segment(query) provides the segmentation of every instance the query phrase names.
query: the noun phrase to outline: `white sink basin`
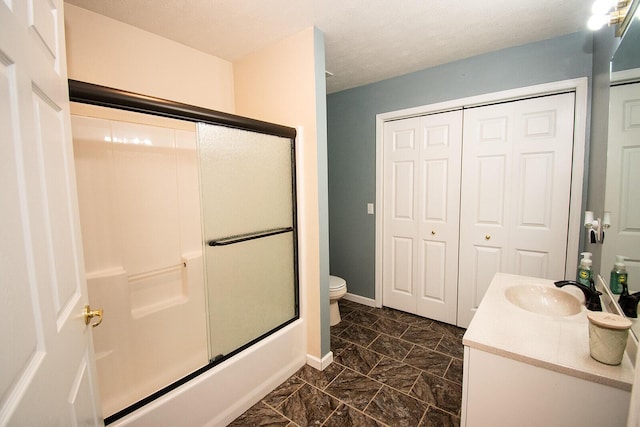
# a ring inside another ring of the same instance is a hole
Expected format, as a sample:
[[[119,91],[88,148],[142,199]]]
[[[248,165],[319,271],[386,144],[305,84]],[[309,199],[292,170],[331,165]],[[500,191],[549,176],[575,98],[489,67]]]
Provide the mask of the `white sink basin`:
[[[570,294],[555,288],[545,286],[529,285],[517,285],[509,287],[505,291],[505,295],[508,301],[516,306],[525,310],[539,314],[553,316],[571,316],[577,314],[581,311],[582,305],[577,298]]]

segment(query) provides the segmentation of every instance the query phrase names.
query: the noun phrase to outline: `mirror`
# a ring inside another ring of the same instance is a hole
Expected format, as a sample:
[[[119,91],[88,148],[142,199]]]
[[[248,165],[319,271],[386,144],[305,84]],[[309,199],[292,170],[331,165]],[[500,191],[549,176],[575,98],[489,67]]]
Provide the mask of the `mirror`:
[[[611,212],[611,227],[607,230],[602,249],[602,263],[600,269],[602,278],[610,284],[610,272],[618,255],[624,256],[628,279],[629,293],[640,292],[640,185],[640,109],[640,17],[638,8],[612,59],[611,66],[611,80],[609,114],[609,128],[607,154],[607,169],[605,203],[605,211]],[[632,329],[637,339],[640,339],[640,318],[632,319],[633,323]]]

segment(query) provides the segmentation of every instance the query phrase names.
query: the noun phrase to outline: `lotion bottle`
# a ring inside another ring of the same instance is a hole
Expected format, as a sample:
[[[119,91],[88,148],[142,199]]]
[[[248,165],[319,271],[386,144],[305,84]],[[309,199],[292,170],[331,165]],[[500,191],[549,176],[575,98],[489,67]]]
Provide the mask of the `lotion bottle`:
[[[617,255],[616,257],[616,261],[610,275],[610,280],[609,285],[612,293],[617,294],[621,294],[624,288],[627,284],[627,273],[625,265],[623,256]]]
[[[591,258],[592,254],[588,252],[581,253],[582,258],[580,262],[578,269],[577,282],[580,283],[589,288],[591,287],[592,279],[592,272],[591,265],[592,267],[592,262]]]

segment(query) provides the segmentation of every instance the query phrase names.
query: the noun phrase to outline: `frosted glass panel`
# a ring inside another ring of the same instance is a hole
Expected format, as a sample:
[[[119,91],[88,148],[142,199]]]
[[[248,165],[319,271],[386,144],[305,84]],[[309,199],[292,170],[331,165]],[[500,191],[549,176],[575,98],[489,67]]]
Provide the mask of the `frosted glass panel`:
[[[225,246],[209,248],[207,252],[207,274],[209,297],[211,344],[211,357],[227,354],[289,320],[295,316],[295,306],[292,232]]]
[[[221,238],[226,236],[244,234],[269,229],[292,226],[292,148],[291,139],[230,128],[199,123],[198,128],[201,183],[205,234],[207,239]]]
[[[206,124],[198,124],[198,135],[203,217],[203,228],[206,256],[206,274],[209,313],[210,355],[212,359],[227,355],[297,316],[297,306],[295,265],[294,192],[292,150],[292,139]]]

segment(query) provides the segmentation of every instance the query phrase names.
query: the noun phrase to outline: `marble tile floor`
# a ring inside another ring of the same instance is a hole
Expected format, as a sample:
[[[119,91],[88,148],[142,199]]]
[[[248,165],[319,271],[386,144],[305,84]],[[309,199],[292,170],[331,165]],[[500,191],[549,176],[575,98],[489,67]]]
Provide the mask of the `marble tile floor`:
[[[335,361],[322,372],[306,365],[233,422],[229,426],[315,426],[338,427],[344,426],[439,427],[459,426],[462,390],[463,336],[465,330],[457,327],[388,308],[377,309],[342,299],[339,303],[343,321],[331,329],[331,347]]]

